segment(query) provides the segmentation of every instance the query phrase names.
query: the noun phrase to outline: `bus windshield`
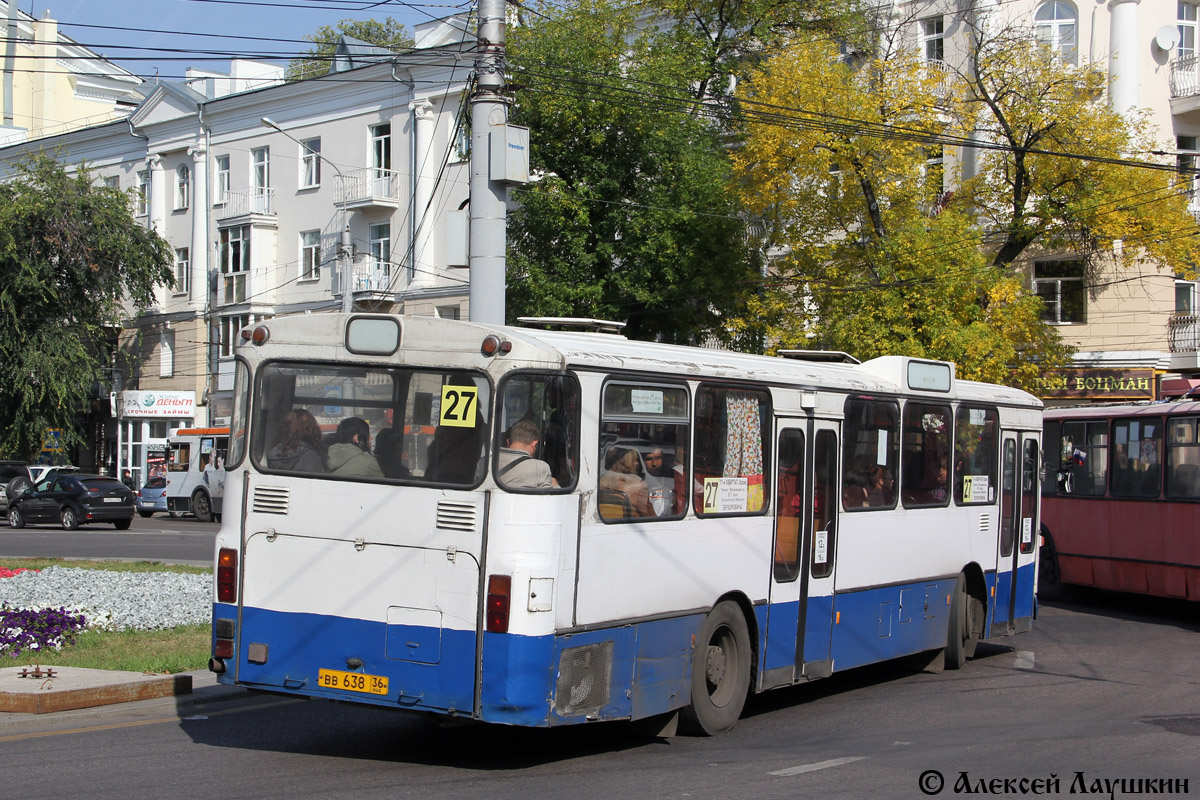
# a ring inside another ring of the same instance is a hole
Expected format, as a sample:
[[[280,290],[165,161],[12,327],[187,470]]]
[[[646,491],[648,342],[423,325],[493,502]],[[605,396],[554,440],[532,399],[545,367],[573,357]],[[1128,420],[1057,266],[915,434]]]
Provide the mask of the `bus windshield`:
[[[490,385],[484,375],[461,370],[425,370],[395,367],[342,366],[275,362],[261,368],[255,388],[251,457],[256,467],[265,473],[294,473],[356,479],[467,486],[475,486],[483,479],[487,461],[487,421],[490,407]]]

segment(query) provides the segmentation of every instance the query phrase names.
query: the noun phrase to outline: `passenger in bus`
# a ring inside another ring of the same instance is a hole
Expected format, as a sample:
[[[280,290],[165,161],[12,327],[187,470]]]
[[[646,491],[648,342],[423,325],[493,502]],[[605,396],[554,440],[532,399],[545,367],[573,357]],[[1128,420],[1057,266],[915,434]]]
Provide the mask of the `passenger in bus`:
[[[636,450],[628,448],[612,447],[605,456],[606,470],[600,477],[598,486],[600,490],[620,492],[628,499],[634,517],[652,517],[657,516],[649,500],[649,487],[640,475],[640,461]]]
[[[329,448],[327,458],[330,471],[336,475],[373,478],[380,478],[384,477],[378,461],[371,452],[370,431],[368,423],[360,417],[348,417],[339,423],[337,431],[337,442]]]
[[[868,469],[867,474],[866,501],[864,505],[875,507],[889,506],[893,503],[890,494],[890,489],[887,485],[890,473],[882,466],[875,464]]]
[[[375,454],[384,476],[390,478],[404,478],[411,477],[411,472],[403,463],[403,435],[393,428],[382,428],[376,436]]]
[[[847,509],[867,507],[870,505],[867,490],[862,481],[861,477],[855,474],[846,474],[842,494],[843,507]]]
[[[504,487],[512,489],[545,489],[558,487],[558,482],[551,475],[550,466],[536,456],[540,438],[536,424],[530,420],[522,420],[515,423],[509,431],[506,446],[500,448],[498,456],[497,479]]]
[[[286,412],[280,422],[276,443],[267,453],[267,464],[269,468],[296,472],[319,473],[325,470],[323,438],[318,424],[310,412],[302,408],[296,408]]]
[[[665,457],[661,447],[655,447],[644,455],[647,474],[645,478],[649,491],[651,505],[658,516],[673,515],[680,512],[676,503],[675,474],[673,469],[667,466]]]

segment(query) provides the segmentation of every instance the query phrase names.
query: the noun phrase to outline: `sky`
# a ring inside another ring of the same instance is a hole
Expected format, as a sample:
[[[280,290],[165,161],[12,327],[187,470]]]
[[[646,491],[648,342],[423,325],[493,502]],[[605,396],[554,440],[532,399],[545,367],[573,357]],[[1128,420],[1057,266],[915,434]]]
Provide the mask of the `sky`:
[[[181,79],[187,66],[227,72],[229,59],[236,55],[249,58],[275,55],[285,67],[287,60],[312,46],[302,38],[324,25],[332,26],[344,19],[383,19],[391,15],[412,34],[415,24],[456,13],[470,3],[456,4],[449,0],[439,4],[383,0],[16,0],[19,9],[40,19],[47,10],[59,23],[61,32],[135,74],[146,78]]]

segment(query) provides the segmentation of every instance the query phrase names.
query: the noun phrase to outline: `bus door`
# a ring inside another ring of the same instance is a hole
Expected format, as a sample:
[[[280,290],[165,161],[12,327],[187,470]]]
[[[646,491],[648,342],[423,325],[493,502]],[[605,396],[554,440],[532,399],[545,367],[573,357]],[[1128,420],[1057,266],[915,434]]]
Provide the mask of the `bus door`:
[[[1034,592],[1035,536],[1038,529],[1037,518],[1039,447],[1037,436],[1006,431],[1003,437],[1001,463],[1000,524],[993,618],[993,633],[1010,633],[1028,630],[1031,624]]]
[[[828,674],[830,616],[825,605],[831,606],[837,464],[837,428],[835,423],[782,418],[777,425],[775,531],[768,621],[760,683],[762,689],[791,684],[805,677],[821,677]]]

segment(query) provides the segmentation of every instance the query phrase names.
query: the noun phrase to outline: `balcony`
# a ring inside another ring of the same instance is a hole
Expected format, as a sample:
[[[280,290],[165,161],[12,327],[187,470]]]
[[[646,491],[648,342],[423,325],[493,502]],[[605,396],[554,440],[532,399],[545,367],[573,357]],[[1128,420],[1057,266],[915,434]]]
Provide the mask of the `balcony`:
[[[348,210],[376,208],[394,209],[401,207],[401,196],[405,189],[399,171],[369,168],[350,172],[340,177],[335,195],[335,202]]]
[[[403,268],[395,264],[377,261],[370,257],[355,261],[352,270],[352,288],[356,299],[385,299],[393,297],[407,286],[407,278],[403,273]]]
[[[1200,93],[1200,56],[1196,55],[1184,56],[1170,60],[1170,86],[1172,99],[1195,96]]]
[[[254,189],[242,192],[231,191],[226,194],[224,205],[217,214],[217,219],[222,220],[252,216],[272,216],[276,214],[274,201],[275,195],[274,189]]]
[[[1190,314],[1175,314],[1168,319],[1169,369],[1176,370],[1200,370],[1200,315]]]

